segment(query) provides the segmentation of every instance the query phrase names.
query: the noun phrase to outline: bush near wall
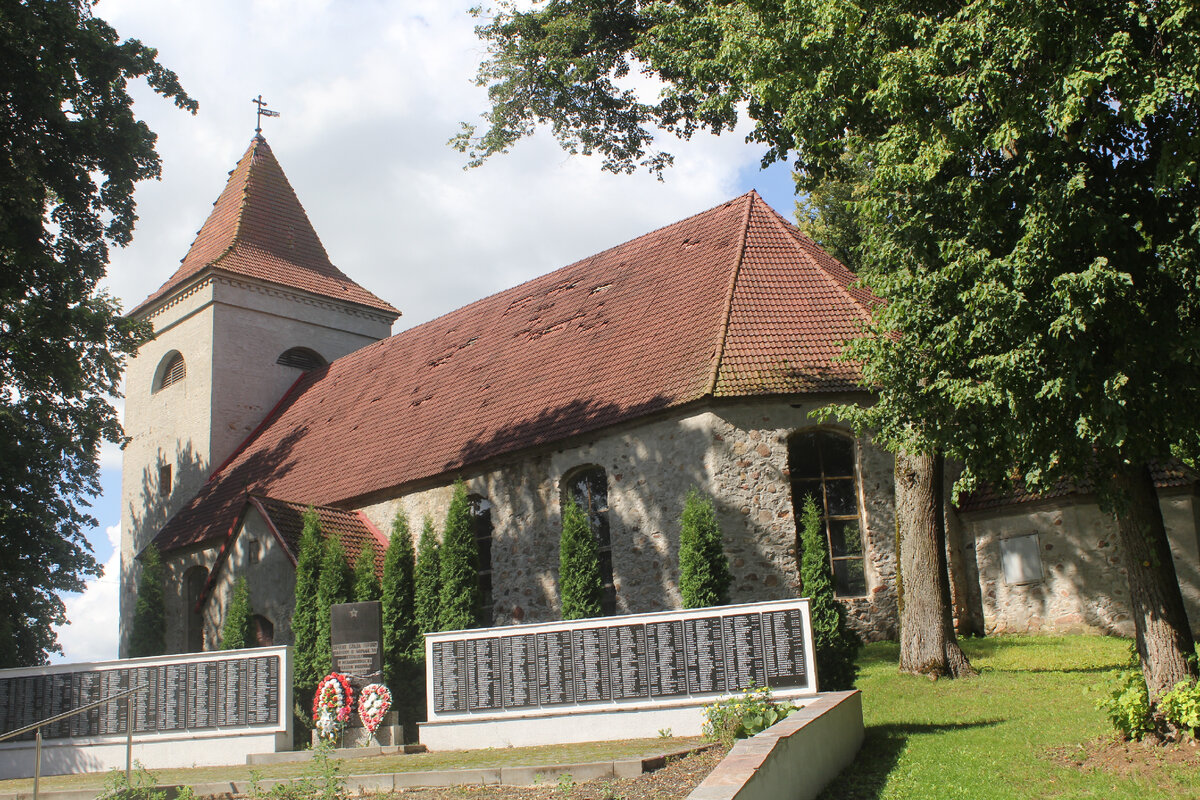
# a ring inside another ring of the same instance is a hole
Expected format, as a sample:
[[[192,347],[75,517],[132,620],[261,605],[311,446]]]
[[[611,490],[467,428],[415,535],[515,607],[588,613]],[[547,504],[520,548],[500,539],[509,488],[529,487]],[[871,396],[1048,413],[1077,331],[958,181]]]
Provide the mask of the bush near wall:
[[[680,540],[679,549],[680,577],[679,586],[683,607],[689,609],[729,604],[729,587],[732,579],[712,498],[693,488],[687,496],[680,521]]]
[[[471,512],[465,484],[460,480],[455,482],[453,495],[447,515],[440,552],[440,580],[438,610],[438,630],[455,630],[478,627],[481,616],[481,597],[478,574],[478,547],[471,524]]]
[[[156,547],[152,543],[141,554],[141,574],[138,584],[135,609],[130,638],[130,658],[162,655],[166,652],[165,637],[164,574],[160,556]]]
[[[845,610],[835,597],[826,538],[814,498],[810,495],[805,498],[801,521],[801,566],[802,594],[809,599],[811,615],[819,691],[839,691],[853,688],[857,674],[856,659],[862,643],[847,624]]]
[[[597,541],[588,523],[587,515],[571,496],[563,502],[559,578],[562,620],[571,620],[602,616],[603,581],[600,574]]]

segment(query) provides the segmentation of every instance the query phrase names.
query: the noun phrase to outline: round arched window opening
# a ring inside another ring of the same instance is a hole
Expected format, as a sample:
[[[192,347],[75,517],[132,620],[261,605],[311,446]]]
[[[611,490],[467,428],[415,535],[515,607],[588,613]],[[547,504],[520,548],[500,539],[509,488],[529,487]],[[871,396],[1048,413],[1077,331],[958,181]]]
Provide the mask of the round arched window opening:
[[[287,367],[307,371],[318,369],[327,363],[319,353],[307,347],[293,347],[283,352],[277,359],[276,364]]]
[[[153,386],[153,392],[158,392],[172,385],[183,381],[186,376],[186,364],[182,354],[177,351],[172,351],[164,357],[160,363]]]

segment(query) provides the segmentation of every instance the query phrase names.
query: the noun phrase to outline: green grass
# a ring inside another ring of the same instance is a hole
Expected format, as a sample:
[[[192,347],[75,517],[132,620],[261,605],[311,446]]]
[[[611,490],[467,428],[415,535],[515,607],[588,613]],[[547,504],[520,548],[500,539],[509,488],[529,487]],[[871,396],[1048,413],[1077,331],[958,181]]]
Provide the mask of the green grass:
[[[543,766],[648,757],[677,751],[702,744],[699,738],[673,737],[546,746],[390,755],[341,760],[341,772],[345,775],[362,775],[383,773],[486,768],[504,766]],[[195,784],[251,780],[251,767],[240,765],[183,769],[156,769],[151,771],[158,785]],[[42,777],[39,790],[98,788],[104,786],[105,773]],[[297,777],[309,772],[311,761],[257,766],[253,768],[261,778]],[[0,781],[0,794],[32,790],[32,779]],[[197,746],[203,746],[203,741],[198,739]]]
[[[963,640],[963,646],[980,676],[952,682],[898,674],[896,643],[872,644],[863,649],[858,687],[863,693],[866,739],[856,761],[821,795],[821,800],[976,798],[991,800],[1038,798],[1176,798],[1200,796],[1200,769],[1166,765],[1149,773],[1124,777],[1105,770],[1064,766],[1052,751],[1065,747],[1069,753],[1113,734],[1108,721],[1094,706],[1098,695],[1085,690],[1103,681],[1105,672],[1123,665],[1128,659],[1128,641],[1090,636],[1062,637],[994,637]]]

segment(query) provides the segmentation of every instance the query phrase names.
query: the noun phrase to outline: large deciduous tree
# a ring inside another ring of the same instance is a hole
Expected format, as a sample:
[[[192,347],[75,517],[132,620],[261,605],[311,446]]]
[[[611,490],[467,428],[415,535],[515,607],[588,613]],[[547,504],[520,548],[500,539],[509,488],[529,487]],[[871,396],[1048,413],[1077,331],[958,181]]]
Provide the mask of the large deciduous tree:
[[[88,499],[98,493],[98,454],[102,442],[121,442],[122,432],[109,397],[116,396],[125,356],[134,352],[146,329],[121,317],[116,301],[97,288],[106,271],[110,245],[127,245],[135,222],[133,192],[136,182],[159,175],[154,133],[134,116],[126,84],[143,78],[157,93],[194,112],[196,105],[183,91],[174,75],[156,62],[156,52],[135,40],[122,41],[109,25],[91,14],[92,3],[85,0],[31,0],[0,7],[0,202],[0,453],[0,537],[5,555],[0,563],[0,667],[45,663],[48,653],[61,651],[51,625],[65,622],[61,591],[82,591],[85,578],[101,573],[83,533],[98,523],[87,511]]]
[[[1188,447],[1194,457],[1200,390],[1200,249],[1200,7],[1185,0],[1082,4],[985,0],[964,4],[894,0],[661,1],[559,0],[522,12],[508,2],[480,30],[491,51],[479,74],[492,102],[483,134],[466,129],[456,143],[478,160],[504,150],[545,122],[568,150],[600,153],[608,170],[661,169],[670,157],[649,150],[656,129],[688,136],[699,129],[728,130],[743,110],[753,123],[749,138],[767,145],[766,161],[793,157],[801,190],[862,178],[849,203],[861,234],[858,266],[873,291],[885,300],[872,331],[850,350],[880,395],[871,417],[881,440],[904,452],[955,455],[967,466],[960,486],[1015,476],[1034,491],[1064,480],[1088,480],[1119,529],[1144,677],[1153,700],[1177,681],[1197,678],[1191,641],[1149,465]],[[620,82],[632,68],[662,82],[662,93],[650,100]]]

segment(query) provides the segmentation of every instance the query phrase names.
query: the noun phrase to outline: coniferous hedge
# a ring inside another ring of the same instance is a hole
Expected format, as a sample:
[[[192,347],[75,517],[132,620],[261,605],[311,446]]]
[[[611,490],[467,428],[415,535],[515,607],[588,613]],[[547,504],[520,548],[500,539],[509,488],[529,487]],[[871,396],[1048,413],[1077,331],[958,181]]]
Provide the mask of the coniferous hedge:
[[[478,573],[478,549],[471,523],[471,511],[465,484],[460,480],[456,481],[444,529],[440,551],[440,580],[438,610],[438,630],[459,630],[478,626],[481,615],[481,596]]]
[[[325,541],[317,594],[317,613],[318,633],[315,650],[315,664],[321,674],[318,679],[332,668],[332,662],[330,633],[332,605],[348,602],[353,588],[353,574],[347,562],[344,549],[337,536],[328,536]]]
[[[321,525],[316,511],[310,506],[302,516],[303,524],[297,555],[295,602],[292,623],[294,650],[294,696],[302,709],[315,691],[317,682],[324,675],[317,663],[317,641],[319,632],[317,598],[324,547]],[[305,719],[310,715],[302,713],[301,718]]]
[[[141,554],[141,573],[138,584],[135,608],[130,637],[130,657],[141,657],[161,655],[165,653],[165,618],[163,584],[164,574],[160,556],[156,547],[152,543]]]
[[[251,610],[247,580],[242,576],[236,580],[229,606],[226,611],[222,628],[220,649],[225,650],[240,649],[252,645]]]
[[[802,538],[801,572],[802,594],[809,599],[819,691],[839,691],[853,688],[857,673],[856,659],[861,645],[859,638],[847,625],[845,610],[835,597],[826,539],[814,499],[811,495],[805,498],[801,522]]]
[[[419,540],[414,581],[414,617],[419,633],[430,633],[438,630],[439,609],[440,545],[435,532],[433,520],[427,515],[424,520],[422,533]],[[414,639],[414,647],[423,640],[419,636]],[[419,650],[423,654],[423,644]]]
[[[381,586],[376,571],[376,552],[373,544],[368,542],[361,551],[355,563],[352,596],[354,602],[360,602],[377,601],[381,599]]]
[[[559,578],[562,610],[561,615],[564,621],[602,616],[603,582],[600,573],[597,542],[588,522],[587,516],[571,496],[563,503]]]
[[[728,561],[723,548],[723,542],[712,499],[694,489],[687,495],[680,521],[680,538],[679,551],[680,575],[679,584],[683,607],[691,609],[728,604],[731,579]]]

